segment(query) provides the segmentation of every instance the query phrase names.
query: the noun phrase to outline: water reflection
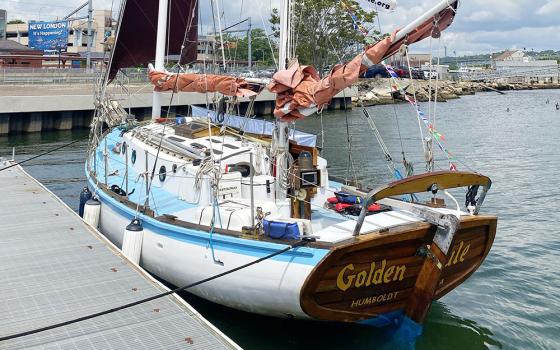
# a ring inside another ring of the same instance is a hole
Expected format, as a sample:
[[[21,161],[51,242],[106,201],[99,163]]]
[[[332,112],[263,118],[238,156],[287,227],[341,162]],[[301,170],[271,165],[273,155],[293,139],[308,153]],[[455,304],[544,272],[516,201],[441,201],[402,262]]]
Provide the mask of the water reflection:
[[[502,349],[502,344],[495,337],[491,330],[480,325],[475,321],[463,318],[453,314],[449,308],[443,303],[439,302],[435,302],[431,308],[426,322],[424,326],[424,333],[417,341],[416,350],[433,349],[449,349],[456,348],[464,350],[493,349]]]

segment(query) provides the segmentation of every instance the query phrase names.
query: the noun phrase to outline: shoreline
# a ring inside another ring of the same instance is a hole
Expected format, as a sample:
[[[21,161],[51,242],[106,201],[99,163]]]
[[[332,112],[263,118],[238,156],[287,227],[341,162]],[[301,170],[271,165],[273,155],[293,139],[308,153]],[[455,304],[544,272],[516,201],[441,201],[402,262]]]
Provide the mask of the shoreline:
[[[467,82],[444,80],[438,81],[437,94],[437,102],[447,102],[448,100],[457,99],[465,95],[473,95],[479,92],[489,92],[493,91],[497,92],[508,91],[529,90],[560,89],[560,84],[540,84],[518,83],[495,83]],[[393,104],[395,101],[400,102],[405,102],[404,98],[401,93],[390,94],[391,78],[373,78],[371,79],[361,79],[355,86],[358,90],[357,95],[352,98],[352,102],[353,106],[369,106]],[[415,94],[418,102],[425,102],[429,101],[429,81],[415,79],[411,81],[410,79],[399,79],[399,83],[406,93],[411,96]],[[432,101],[436,93],[436,86],[435,81],[432,81]]]

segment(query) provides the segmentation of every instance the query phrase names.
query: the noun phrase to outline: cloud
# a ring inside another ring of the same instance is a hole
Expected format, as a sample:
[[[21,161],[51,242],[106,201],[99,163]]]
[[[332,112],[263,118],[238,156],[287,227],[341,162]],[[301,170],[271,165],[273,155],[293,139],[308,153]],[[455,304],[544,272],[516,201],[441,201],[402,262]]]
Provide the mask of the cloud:
[[[465,22],[482,22],[491,20],[496,19],[496,13],[485,10],[481,10],[483,11],[478,11],[464,18]]]
[[[548,0],[548,2],[537,9],[536,14],[541,15],[553,15],[557,17],[560,12],[560,1],[556,0]]]
[[[560,0],[462,0],[455,21],[443,34],[440,45],[438,41],[432,42],[433,47],[446,46],[448,54],[456,50],[458,55],[469,53],[487,53],[515,47],[520,48],[526,47],[541,50],[549,49],[560,50],[560,25],[558,19],[560,12]],[[8,10],[9,19],[20,18],[26,20],[37,19],[40,14],[42,20],[62,18],[85,0],[59,0],[52,4],[47,5],[40,0],[0,0],[0,6]],[[268,26],[268,21],[271,9],[280,6],[282,0],[218,0],[223,14],[222,23],[224,27],[250,16],[254,27]],[[391,32],[397,28],[402,27],[436,4],[440,0],[398,0],[397,10],[393,12],[380,12],[379,20],[382,32]],[[213,27],[209,0],[200,0],[202,34]],[[107,9],[111,7],[112,0],[94,0],[95,9]],[[416,52],[429,50],[429,39],[410,48]],[[120,0],[114,0],[114,10],[116,14]],[[378,29],[377,20],[374,29]]]

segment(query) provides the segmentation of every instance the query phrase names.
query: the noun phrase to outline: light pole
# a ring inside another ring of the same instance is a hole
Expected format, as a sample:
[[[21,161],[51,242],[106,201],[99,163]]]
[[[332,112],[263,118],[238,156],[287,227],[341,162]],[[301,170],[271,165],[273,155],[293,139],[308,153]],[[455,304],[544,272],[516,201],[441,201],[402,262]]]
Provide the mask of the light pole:
[[[262,56],[260,60],[256,60],[258,61],[256,62],[261,61],[264,67],[265,61],[265,50],[263,49],[257,49],[256,48],[255,53],[260,52],[262,53],[261,57]]]
[[[42,9],[47,8],[47,6],[41,6],[38,13],[38,20],[41,21],[41,15]]]

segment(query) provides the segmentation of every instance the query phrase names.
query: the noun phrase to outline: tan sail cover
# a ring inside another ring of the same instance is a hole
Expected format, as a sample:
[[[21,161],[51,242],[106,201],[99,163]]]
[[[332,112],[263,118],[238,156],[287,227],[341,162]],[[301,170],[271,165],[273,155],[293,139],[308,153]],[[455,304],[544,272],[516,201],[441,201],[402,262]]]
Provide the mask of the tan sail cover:
[[[216,92],[229,96],[245,97],[249,97],[257,95],[257,91],[252,91],[255,87],[242,78],[228,76],[188,73],[174,74],[153,70],[149,72],[149,78],[154,86],[155,91],[195,92],[199,93]]]
[[[276,106],[273,114],[278,118],[287,121],[304,118],[302,110],[312,107],[320,108],[329,102],[339,92],[357,82],[360,74],[370,66],[380,62],[386,54],[391,45],[393,36],[385,39],[372,46],[363,53],[357,56],[348,63],[336,65],[333,69],[325,78],[321,79],[316,69],[310,66],[302,66],[297,63],[292,64],[288,69],[277,72],[273,77],[273,82],[268,85],[268,89],[272,92],[277,93]]]
[[[276,106],[273,114],[278,118],[287,121],[303,118],[310,113],[310,108],[316,107],[320,108],[329,103],[332,98],[344,89],[357,82],[360,74],[366,71],[368,67],[378,63],[398,51],[403,44],[412,44],[432,35],[436,36],[451,24],[454,18],[457,2],[441,11],[436,15],[423,23],[401,40],[393,43],[396,32],[391,36],[367,48],[364,52],[345,64],[336,65],[326,77],[321,80],[318,73],[313,67],[302,66],[297,63],[292,64],[288,69],[277,72],[273,77],[273,82],[268,85],[269,91],[277,93]]]

